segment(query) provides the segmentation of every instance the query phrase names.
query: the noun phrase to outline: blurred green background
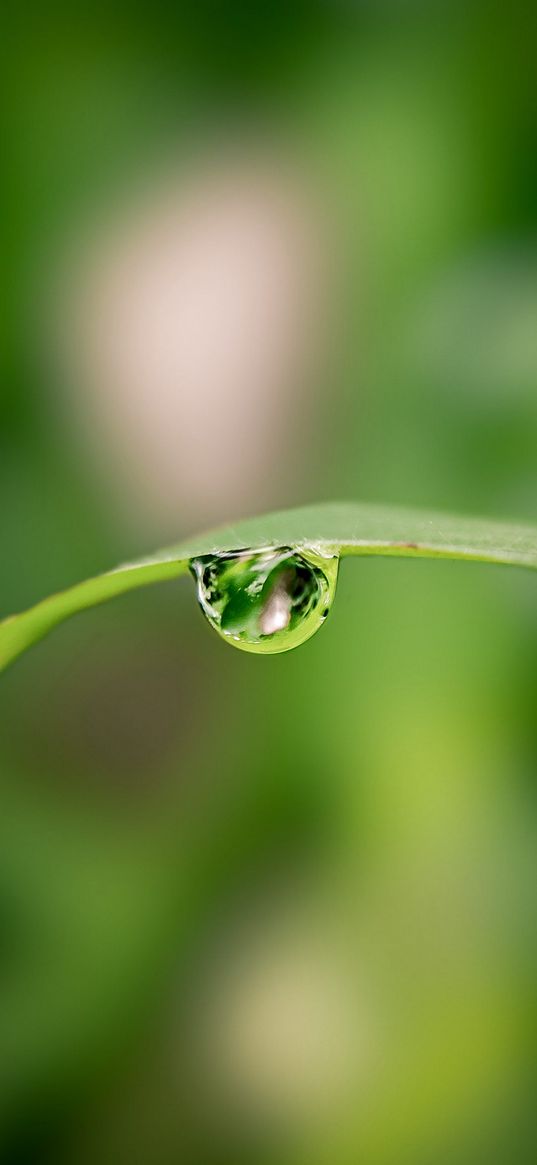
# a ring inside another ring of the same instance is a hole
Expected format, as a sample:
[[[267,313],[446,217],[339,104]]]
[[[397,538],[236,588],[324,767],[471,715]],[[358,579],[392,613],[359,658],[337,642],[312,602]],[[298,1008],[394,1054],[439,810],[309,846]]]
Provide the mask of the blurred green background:
[[[324,631],[297,652],[266,659],[228,650],[204,624],[187,580],[131,595],[62,626],[2,678],[0,708],[0,1158],[2,1162],[230,1165],[410,1165],[527,1162],[535,1160],[537,609],[532,574],[457,563],[371,560],[344,562],[335,607]],[[3,38],[4,208],[0,228],[6,263],[0,416],[1,614],[17,610],[59,587],[207,525],[279,506],[348,497],[537,521],[537,343],[535,28],[526,3],[323,3],[166,5],[118,7],[28,4],[11,9]]]

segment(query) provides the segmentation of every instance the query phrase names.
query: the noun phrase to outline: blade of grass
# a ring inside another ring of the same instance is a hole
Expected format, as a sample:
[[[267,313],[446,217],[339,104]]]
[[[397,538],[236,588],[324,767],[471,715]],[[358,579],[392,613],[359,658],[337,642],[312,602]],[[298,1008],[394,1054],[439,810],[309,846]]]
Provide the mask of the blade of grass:
[[[180,576],[187,572],[190,559],[199,555],[265,547],[271,545],[314,546],[343,555],[377,555],[455,559],[537,568],[537,527],[369,504],[345,502],[316,505],[263,515],[195,537],[54,594],[24,612],[9,617],[0,622],[0,671],[58,624],[72,615],[133,589]]]

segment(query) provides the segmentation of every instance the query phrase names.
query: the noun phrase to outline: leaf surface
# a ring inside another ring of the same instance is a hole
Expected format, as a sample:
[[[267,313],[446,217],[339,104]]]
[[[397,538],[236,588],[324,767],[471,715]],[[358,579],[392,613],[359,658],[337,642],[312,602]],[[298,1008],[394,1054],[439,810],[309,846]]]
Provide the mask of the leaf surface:
[[[537,526],[516,524],[371,504],[345,502],[323,504],[277,512],[245,520],[184,541],[85,581],[49,597],[20,614],[12,615],[0,622],[0,671],[54,627],[72,615],[133,589],[180,576],[188,571],[189,560],[200,555],[271,546],[313,546],[339,553],[343,556],[374,555],[457,559],[526,567],[537,569]]]

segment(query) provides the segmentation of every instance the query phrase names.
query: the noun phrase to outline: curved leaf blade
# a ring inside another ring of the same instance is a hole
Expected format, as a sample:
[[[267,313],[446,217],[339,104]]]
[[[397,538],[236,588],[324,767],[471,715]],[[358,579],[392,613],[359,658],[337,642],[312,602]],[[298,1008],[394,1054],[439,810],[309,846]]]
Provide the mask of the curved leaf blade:
[[[338,552],[342,555],[374,555],[457,559],[511,565],[537,569],[537,527],[370,504],[346,502],[324,504],[277,512],[243,521],[168,547],[150,556],[122,566],[53,595],[25,611],[0,621],[0,671],[54,627],[72,615],[133,589],[180,576],[187,572],[189,560],[199,555],[278,545],[311,546]]]

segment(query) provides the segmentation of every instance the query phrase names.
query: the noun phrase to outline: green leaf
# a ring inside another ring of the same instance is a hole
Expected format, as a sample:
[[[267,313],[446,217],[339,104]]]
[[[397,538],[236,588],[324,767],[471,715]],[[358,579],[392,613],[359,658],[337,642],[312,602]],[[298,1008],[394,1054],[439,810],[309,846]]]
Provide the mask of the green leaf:
[[[72,615],[133,589],[180,576],[188,571],[189,560],[199,555],[277,545],[314,546],[348,555],[375,555],[458,559],[537,568],[537,527],[398,508],[348,502],[318,505],[278,512],[246,520],[180,543],[54,594],[31,608],[0,622],[0,671],[55,626]]]

